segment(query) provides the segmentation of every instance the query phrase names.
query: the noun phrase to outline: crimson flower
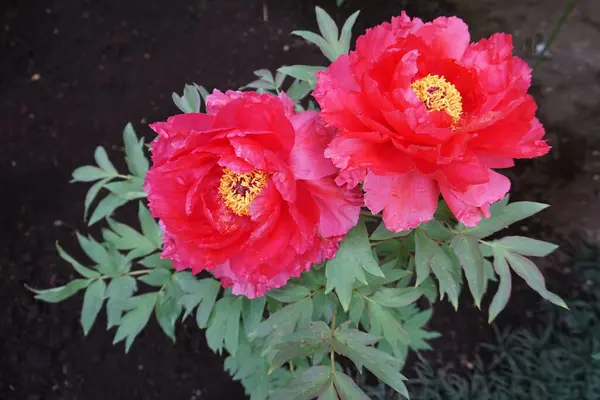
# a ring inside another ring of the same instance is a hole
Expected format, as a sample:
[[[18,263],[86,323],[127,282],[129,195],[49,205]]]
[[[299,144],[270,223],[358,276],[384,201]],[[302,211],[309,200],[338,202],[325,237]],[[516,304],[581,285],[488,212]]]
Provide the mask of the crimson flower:
[[[355,51],[340,57],[325,71],[319,73],[315,96],[322,109],[322,119],[340,131],[326,150],[326,155],[342,170],[336,182],[354,185],[364,181],[365,204],[374,214],[383,210],[383,219],[389,229],[396,231],[409,229],[433,218],[440,192],[457,219],[468,226],[475,226],[482,217],[489,217],[489,205],[505,197],[511,181],[491,169],[511,167],[515,158],[531,158],[546,154],[550,148],[543,139],[544,129],[535,116],[536,104],[527,92],[531,79],[531,70],[523,60],[512,55],[512,40],[509,34],[495,34],[476,43],[471,43],[467,25],[456,17],[436,19],[428,24],[403,14],[371,29],[357,40]]]
[[[344,234],[356,224],[362,202],[359,193],[336,185],[335,178],[338,170],[323,154],[334,133],[325,127],[316,112],[308,111],[295,114],[291,100],[284,95],[279,97],[251,92],[215,92],[207,98],[208,112],[177,115],[151,125],[158,135],[152,144],[152,166],[147,175],[145,186],[153,216],[159,218],[164,234],[163,257],[171,259],[176,269],[190,268],[194,274],[208,269],[236,294],[243,294],[250,298],[261,296],[269,289],[279,287],[312,265],[333,257]]]

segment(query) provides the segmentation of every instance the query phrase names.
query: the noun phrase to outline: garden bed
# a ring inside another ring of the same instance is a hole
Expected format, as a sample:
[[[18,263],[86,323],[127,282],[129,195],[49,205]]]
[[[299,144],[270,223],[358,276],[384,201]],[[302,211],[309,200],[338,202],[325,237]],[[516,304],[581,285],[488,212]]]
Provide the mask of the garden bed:
[[[0,180],[2,195],[0,267],[0,399],[244,399],[241,387],[222,371],[222,359],[206,348],[204,337],[192,323],[177,328],[177,342],[174,346],[153,320],[128,353],[111,345],[113,333],[104,331],[102,318],[86,339],[77,320],[82,300],[74,299],[59,305],[36,302],[23,284],[41,288],[65,283],[72,270],[57,256],[53,240],[59,240],[68,250],[75,249],[74,230],[85,229],[81,220],[86,185],[68,185],[71,170],[90,161],[95,147],[100,144],[118,154],[122,127],[130,120],[141,134],[152,137],[146,123],[163,119],[176,112],[169,95],[192,81],[210,88],[236,88],[252,80],[252,70],[296,63],[317,64],[324,60],[316,48],[288,34],[294,29],[315,28],[313,5],[319,4],[342,20],[357,8],[362,10],[355,32],[388,19],[403,9],[424,19],[453,14],[465,17],[475,38],[500,30],[515,33],[516,53],[532,61],[532,44],[545,39],[563,10],[520,1],[483,1],[472,7],[468,1],[349,1],[337,12],[333,1],[263,0],[126,2],[57,0],[51,4],[37,0],[25,3],[14,0],[0,4],[0,94],[0,124],[3,135]],[[544,159],[519,163],[509,174],[514,186],[513,199],[542,201],[554,205],[525,226],[539,238],[560,243],[563,249],[539,264],[545,268],[549,288],[572,299],[578,289],[568,282],[568,262],[582,235],[595,234],[600,225],[600,216],[597,205],[600,180],[598,115],[600,51],[589,44],[600,41],[600,3],[584,0],[557,42],[553,57],[536,71],[533,93],[541,105],[540,114],[555,150]],[[469,369],[476,345],[494,338],[485,313],[475,309],[466,290],[458,313],[445,303],[436,308],[432,327],[444,336],[432,343],[436,351],[425,354],[428,359]],[[538,295],[523,285],[517,286],[498,324],[526,326],[538,303]]]

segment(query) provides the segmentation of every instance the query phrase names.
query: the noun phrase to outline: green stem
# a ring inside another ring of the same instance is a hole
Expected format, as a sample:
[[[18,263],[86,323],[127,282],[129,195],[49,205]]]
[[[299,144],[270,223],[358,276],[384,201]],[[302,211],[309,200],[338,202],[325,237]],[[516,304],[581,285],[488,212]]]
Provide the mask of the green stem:
[[[573,11],[579,0],[570,0],[565,7],[562,15],[551,34],[550,38],[545,44],[543,49],[537,56],[534,65],[533,69],[535,70],[537,66],[538,66],[547,50],[549,49],[561,30],[563,26],[566,22]]]
[[[140,275],[147,274],[153,271],[152,269],[143,269],[145,270],[141,270],[133,271],[125,274],[123,275],[130,276],[135,276]],[[108,279],[113,277],[107,275],[103,275],[100,277],[95,279],[99,279],[103,280]]]
[[[333,347],[332,347],[330,351],[331,376],[335,375],[335,353]],[[336,313],[335,315],[335,311],[332,316],[331,324],[331,328],[332,334],[335,329]]]

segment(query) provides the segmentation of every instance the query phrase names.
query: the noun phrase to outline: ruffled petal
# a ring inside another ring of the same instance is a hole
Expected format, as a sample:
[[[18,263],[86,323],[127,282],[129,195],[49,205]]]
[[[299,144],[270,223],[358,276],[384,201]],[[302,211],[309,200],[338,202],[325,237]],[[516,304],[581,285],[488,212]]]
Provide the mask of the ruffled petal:
[[[441,193],[449,207],[457,219],[465,225],[470,227],[476,226],[482,217],[489,218],[489,206],[495,202],[503,199],[510,188],[510,180],[502,175],[490,170],[490,178],[488,182],[472,186],[467,190],[463,192],[453,190],[444,185],[440,185]]]
[[[421,223],[432,219],[437,206],[439,191],[435,182],[429,178],[417,172],[412,172],[404,174],[389,176],[380,176],[370,173],[365,179],[364,187],[365,193],[365,205],[374,213],[378,213],[383,209],[383,221],[388,229],[395,232],[414,228]]]

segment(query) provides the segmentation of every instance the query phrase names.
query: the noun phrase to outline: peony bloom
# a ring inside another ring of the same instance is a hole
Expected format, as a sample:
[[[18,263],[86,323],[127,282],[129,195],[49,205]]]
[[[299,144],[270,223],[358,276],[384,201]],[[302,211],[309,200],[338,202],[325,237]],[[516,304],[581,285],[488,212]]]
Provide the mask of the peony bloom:
[[[492,169],[512,167],[514,158],[531,158],[546,154],[550,148],[543,139],[544,129],[535,116],[536,104],[527,91],[530,85],[531,70],[524,61],[512,55],[511,35],[498,34],[471,44],[467,26],[459,18],[438,18],[428,23],[403,15],[369,30],[357,40],[355,51],[340,57],[325,71],[319,73],[317,87],[314,94],[322,109],[322,117],[329,125],[340,130],[325,152],[341,170],[336,182],[354,185],[364,181],[365,204],[374,214],[383,210],[383,221],[390,230],[397,231],[414,227],[433,218],[440,192],[458,220],[468,226],[475,226],[482,217],[489,217],[489,205],[504,197],[510,187],[510,181]]]
[[[152,144],[153,165],[147,175],[145,186],[153,216],[159,218],[164,232],[163,257],[171,259],[177,269],[191,268],[193,273],[208,269],[236,294],[243,294],[250,298],[262,296],[266,290],[283,286],[290,277],[296,277],[312,265],[333,257],[344,234],[356,224],[362,202],[358,192],[348,190],[335,184],[337,169],[323,154],[334,133],[325,127],[316,112],[310,111],[294,114],[292,101],[283,94],[279,97],[251,92],[215,92],[207,98],[208,114],[197,113],[178,115],[150,126],[159,134]]]

